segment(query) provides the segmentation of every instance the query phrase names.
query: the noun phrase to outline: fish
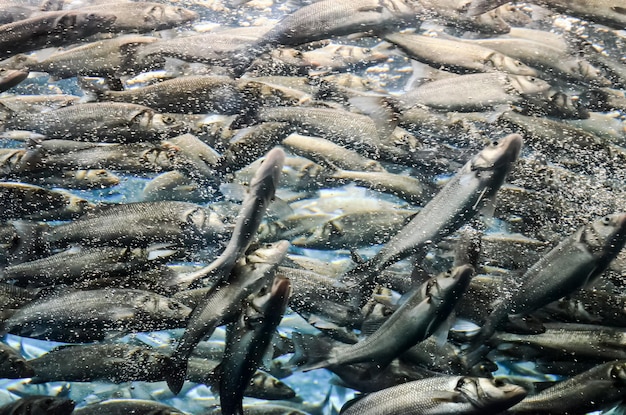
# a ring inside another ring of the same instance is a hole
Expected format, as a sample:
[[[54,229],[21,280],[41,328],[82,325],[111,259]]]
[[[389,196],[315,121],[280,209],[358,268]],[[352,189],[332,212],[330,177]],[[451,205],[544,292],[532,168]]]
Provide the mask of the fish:
[[[88,13],[110,13],[115,16],[115,20],[109,28],[110,32],[136,32],[140,33],[159,30],[169,29],[195,20],[199,17],[197,13],[191,10],[177,6],[152,2],[144,2],[138,3],[119,1],[112,1],[101,4],[90,5],[76,9]]]
[[[18,286],[40,287],[53,286],[59,284],[70,284],[89,279],[93,279],[119,276],[153,268],[166,261],[175,254],[176,250],[169,250],[135,249],[111,247],[96,247],[98,248],[72,249],[45,258],[5,267],[0,273],[0,281],[11,281]]]
[[[517,103],[523,101],[524,97],[538,94],[550,89],[550,84],[543,80],[532,76],[524,76],[499,73],[481,73],[464,75],[457,77],[429,82],[398,97],[403,109],[420,104],[436,109],[452,111],[480,111],[499,105]]]
[[[416,344],[424,340],[434,333],[443,322],[448,318],[456,303],[467,287],[474,271],[471,266],[461,266],[431,279],[412,292],[401,306],[397,308],[389,318],[375,331],[364,340],[354,345],[336,348],[331,351],[328,357],[320,362],[306,365],[301,369],[306,371],[322,367],[354,363],[371,362],[377,363],[378,367],[385,367],[395,358]]]
[[[19,84],[26,79],[29,73],[28,71],[17,69],[12,69],[0,68],[0,92],[3,92]]]
[[[236,262],[248,249],[255,235],[269,205],[274,198],[285,157],[283,150],[278,147],[269,152],[250,183],[248,191],[236,220],[231,239],[224,250],[217,259],[207,266],[192,274],[187,274],[179,283],[187,283],[194,288],[194,282],[211,277],[219,283],[227,281],[230,273]]]
[[[125,331],[149,331],[183,326],[192,310],[175,300],[146,291],[128,289],[114,288],[88,291],[69,291],[28,304],[18,310],[0,326],[1,331],[26,337],[63,342],[91,342],[105,339],[110,330]]]
[[[477,355],[485,355],[483,343],[505,322],[510,314],[527,314],[573,292],[592,281],[605,270],[626,243],[626,213],[615,213],[596,220],[580,228],[573,234],[565,238],[525,272],[518,287],[510,294],[500,299],[479,332],[472,340],[472,351],[467,351],[470,361]]]
[[[516,385],[500,385],[489,379],[457,376],[444,376],[409,382],[369,394],[359,399],[347,403],[342,407],[340,415],[385,413],[390,415],[406,413],[407,410],[418,410],[423,413],[438,414],[497,414],[519,402],[526,396],[526,390]]]
[[[70,399],[59,397],[36,395],[31,395],[0,407],[0,414],[15,415],[19,414],[28,415],[33,415],[43,413],[53,415],[68,415],[74,412],[75,402]]]
[[[609,408],[621,400],[624,392],[624,360],[620,360],[602,364],[571,378],[557,384],[533,396],[529,396],[509,409],[507,413],[514,414],[532,413],[537,414],[583,414],[602,409]]]
[[[443,66],[450,69],[456,69],[462,72],[504,72],[516,75],[538,77],[539,73],[534,69],[515,59],[509,57],[505,54],[497,52],[491,49],[480,47],[473,48],[453,39],[424,36],[412,34],[394,33],[385,36],[385,40],[391,42],[399,47],[412,58],[426,63],[436,68]]]
[[[81,415],[94,415],[104,413],[112,415],[121,415],[131,413],[139,415],[145,415],[157,413],[161,415],[184,415],[185,413],[175,408],[152,400],[132,399],[109,399],[102,402],[95,403],[76,409],[72,414]]]
[[[375,29],[380,30],[415,18],[420,9],[419,4],[403,0],[389,0],[381,2],[371,0],[363,1],[348,0],[338,4],[330,0],[324,0],[300,8],[283,19],[250,47],[245,49],[248,55],[234,53],[235,61],[233,65],[235,75],[240,75],[246,70],[252,60],[272,46],[277,45],[292,46],[323,39],[332,36],[343,35]]]
[[[281,241],[273,245],[261,249],[262,253],[254,254],[261,256],[260,261],[251,260],[250,262],[263,262],[266,267],[256,266],[257,270],[253,277],[243,269],[239,270],[235,267],[226,279],[206,290],[201,290],[201,295],[194,307],[187,326],[172,355],[169,363],[165,366],[166,380],[171,391],[177,395],[182,388],[187,367],[187,362],[195,346],[205,337],[209,337],[218,326],[231,321],[240,313],[243,300],[263,286],[273,274],[276,268],[286,254],[289,245],[288,241]]]
[[[91,211],[89,215],[84,215],[76,221],[52,227],[47,236],[47,241],[55,247],[64,247],[76,242],[85,245],[98,245],[104,242],[108,245],[127,246],[146,246],[156,243],[179,243],[185,245],[203,244],[212,240],[219,235],[224,235],[227,231],[225,226],[217,215],[211,211],[193,203],[173,201],[163,201],[161,202],[139,202],[131,204],[105,205]]]
[[[219,383],[220,405],[223,414],[243,414],[243,391],[249,382],[252,375],[259,365],[270,344],[271,337],[285,313],[291,290],[289,279],[278,277],[274,281],[267,297],[256,298],[252,300],[250,305],[242,314],[239,319],[227,328],[226,346],[223,360],[217,370],[221,374]]]
[[[0,193],[2,196],[2,213],[0,213],[0,219],[6,220],[13,219],[38,219],[65,220],[75,218],[92,209],[94,205],[85,199],[66,192],[51,190],[37,186],[24,183],[14,182],[0,182]]]
[[[110,9],[104,12],[96,13],[77,11],[53,11],[40,13],[26,19],[0,25],[0,60],[18,53],[32,51],[43,47],[66,45],[81,38],[97,33],[106,32],[115,22],[116,16],[110,13]]]
[[[31,130],[52,138],[72,139],[88,141],[131,142],[155,140],[159,138],[175,135],[185,130],[184,124],[171,115],[161,114],[145,106],[135,104],[107,102],[108,103],[84,103],[56,109],[42,114],[12,113],[5,124],[5,128]]]
[[[391,264],[412,254],[418,253],[426,247],[458,229],[472,216],[494,197],[498,189],[503,183],[508,173],[519,156],[523,141],[521,135],[513,134],[494,142],[469,160],[459,172],[420,211],[417,215],[388,242],[383,247],[377,254],[342,277],[341,281],[349,286],[361,286]]]

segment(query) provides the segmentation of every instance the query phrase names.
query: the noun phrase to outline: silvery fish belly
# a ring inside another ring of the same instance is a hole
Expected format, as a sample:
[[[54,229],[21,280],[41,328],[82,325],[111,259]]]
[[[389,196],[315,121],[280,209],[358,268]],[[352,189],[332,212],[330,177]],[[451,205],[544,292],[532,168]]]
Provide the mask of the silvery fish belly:
[[[626,411],[626,5],[623,0],[291,0],[0,0],[0,414],[228,414],[388,415],[393,414],[617,414]]]

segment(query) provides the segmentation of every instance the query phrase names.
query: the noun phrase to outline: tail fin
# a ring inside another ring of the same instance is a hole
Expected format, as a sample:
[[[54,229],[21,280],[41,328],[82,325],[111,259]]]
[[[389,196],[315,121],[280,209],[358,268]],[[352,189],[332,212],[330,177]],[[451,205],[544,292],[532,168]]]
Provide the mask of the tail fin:
[[[185,380],[187,369],[187,359],[180,357],[175,354],[165,361],[164,374],[168,387],[173,394],[176,395],[181,391]]]

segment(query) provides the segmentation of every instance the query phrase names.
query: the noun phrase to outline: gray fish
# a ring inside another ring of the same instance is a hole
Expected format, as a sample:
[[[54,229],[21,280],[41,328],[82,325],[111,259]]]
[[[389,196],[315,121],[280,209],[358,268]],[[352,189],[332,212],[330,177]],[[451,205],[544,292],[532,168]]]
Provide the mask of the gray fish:
[[[119,276],[155,267],[160,263],[166,261],[175,251],[160,251],[137,248],[96,247],[77,250],[70,250],[37,260],[9,266],[0,271],[0,281],[10,281],[19,286],[44,287],[59,284],[70,284],[88,279],[93,279]]]
[[[617,213],[589,223],[561,241],[558,245],[546,254],[525,273],[517,289],[513,289],[511,294],[500,299],[478,334],[472,340],[472,349],[468,353],[470,363],[479,355],[484,355],[487,351],[482,344],[492,336],[494,332],[500,328],[510,314],[519,315],[527,314],[577,290],[597,277],[604,271],[626,243],[626,213]]]
[[[354,171],[384,171],[384,168],[377,161],[365,158],[356,152],[349,150],[326,139],[318,137],[305,136],[297,134],[291,134],[282,141],[282,145],[289,149],[293,153],[310,159],[321,164],[325,163],[342,169]]]
[[[264,217],[268,206],[274,198],[285,158],[284,150],[275,147],[266,156],[263,162],[250,183],[248,193],[243,202],[235,223],[231,238],[226,247],[219,257],[209,265],[192,274],[187,274],[181,282],[193,284],[197,281],[211,277],[220,281],[228,280],[231,271],[235,264],[247,250],[256,234],[259,226]]]
[[[0,407],[0,415],[37,415],[41,414],[56,415],[68,415],[72,414],[76,403],[70,399],[58,397],[37,395],[31,395]]]
[[[494,142],[472,158],[403,229],[399,232],[372,258],[342,277],[342,281],[350,286],[361,286],[361,282],[370,280],[391,264],[412,254],[419,253],[427,246],[438,241],[459,228],[494,198],[496,193],[519,156],[522,145],[522,136],[513,134]]]
[[[70,78],[76,76],[96,76],[111,77],[131,73],[137,68],[134,57],[137,49],[142,45],[156,42],[159,38],[134,35],[128,35],[86,44],[55,52],[40,59],[36,54],[25,57],[25,61],[20,65],[32,71],[46,72],[53,77],[59,79]]]
[[[156,330],[182,327],[192,310],[175,300],[146,291],[125,289],[104,289],[99,290],[70,292],[33,302],[16,311],[11,317],[2,323],[3,331],[22,336],[52,341],[69,342],[86,342],[102,340],[112,331],[131,332]]]
[[[360,186],[387,193],[390,193],[410,203],[418,205],[423,202],[424,187],[419,180],[411,176],[384,172],[373,172],[351,171],[338,169],[330,175],[327,181],[331,183],[335,181],[342,184],[349,182],[353,182]]]
[[[557,49],[548,43],[522,38],[496,38],[489,39],[463,40],[463,42],[471,44],[486,47],[498,51],[511,57],[519,60],[530,66],[541,70],[546,74],[550,76],[564,77],[568,79],[594,83],[606,86],[608,82],[602,75],[600,71],[583,58],[571,55],[567,50]]]
[[[139,415],[185,415],[185,413],[173,407],[152,400],[132,399],[110,399],[99,403],[94,403],[77,409],[71,414],[76,415],[126,415],[130,414]]]
[[[345,404],[340,413],[344,415],[360,414],[365,415],[383,414],[390,415],[398,415],[413,412],[435,415],[454,414],[472,414],[481,415],[498,414],[522,400],[526,394],[524,389],[515,385],[498,385],[492,379],[455,376],[443,376],[410,382],[375,392]]]
[[[385,36],[385,39],[400,47],[410,58],[424,62],[436,68],[444,67],[465,72],[504,72],[516,75],[531,76],[538,76],[538,72],[534,69],[527,66],[520,61],[509,57],[502,53],[497,52],[491,49],[475,45],[469,46],[455,39],[430,37],[412,34],[394,33]]]
[[[150,108],[135,104],[106,102],[108,103],[83,103],[61,108],[39,114],[14,113],[5,124],[6,128],[31,130],[45,135],[51,138],[67,138],[79,140],[102,142],[100,141],[119,142],[153,141],[156,139],[181,133],[184,128],[183,123],[170,115],[157,113]]]
[[[107,31],[115,22],[116,18],[108,9],[99,13],[76,11],[58,11],[38,13],[36,16],[10,23],[0,25],[0,58],[9,57],[17,53],[30,51],[48,46],[61,46],[99,32]]]
[[[149,2],[136,2],[113,1],[79,8],[78,11],[89,13],[108,13],[113,14],[116,18],[109,30],[113,32],[144,32],[167,29],[179,26],[185,23],[193,21],[199,17],[197,13],[182,7],[159,3]]]
[[[4,220],[11,219],[29,219],[42,220],[46,219],[57,220],[65,220],[77,217],[93,208],[93,204],[84,199],[66,192],[51,190],[36,186],[23,183],[9,182],[0,182],[0,192],[2,203],[2,212],[0,212],[0,218]]]
[[[532,76],[523,76],[499,73],[480,73],[459,76],[454,78],[440,80],[429,82],[399,97],[402,107],[407,109],[417,104],[421,104],[433,108],[451,111],[479,111],[499,105],[517,103],[523,101],[524,97],[535,95],[548,90],[551,86],[546,82]]]
[[[101,91],[96,93],[102,101],[123,102],[146,106],[156,111],[161,111],[173,113],[208,113],[215,112],[225,114],[238,114],[245,103],[245,96],[238,87],[238,82],[230,78],[222,76],[183,76],[140,88],[134,88],[122,91]]]
[[[509,414],[530,414],[555,415],[559,414],[580,415],[609,408],[623,399],[626,393],[626,362],[621,360],[599,365],[572,378],[563,381],[535,395],[527,397],[523,401],[512,407],[505,413]]]
[[[120,184],[121,180],[118,176],[111,172],[103,169],[89,169],[85,170],[65,170],[60,172],[50,171],[45,173],[41,172],[36,172],[23,175],[22,179],[27,182],[46,187],[59,187],[67,189],[87,190],[90,189],[102,189],[115,186]]]
[[[244,48],[239,55],[234,54],[234,71],[236,75],[242,74],[254,58],[275,45],[298,45],[334,36],[344,35],[371,30],[379,30],[389,27],[393,27],[402,22],[415,20],[417,14],[421,9],[420,5],[404,0],[386,0],[381,2],[377,0],[346,0],[339,3],[332,0],[323,0],[303,7],[282,19],[279,23],[251,47]]]
[[[331,351],[329,357],[320,362],[305,366],[302,370],[310,370],[323,367],[344,364],[367,362],[376,362],[382,367],[386,366],[392,360],[416,344],[426,339],[436,331],[441,323],[447,319],[458,300],[468,286],[473,270],[472,266],[461,266],[431,279],[412,292],[401,306],[374,332],[365,339],[355,345],[336,348]]]
[[[10,69],[0,68],[0,92],[3,92],[19,84],[28,77],[28,71],[15,69]]]
[[[319,221],[313,220],[309,229],[303,229],[298,232],[298,228],[292,230],[289,221],[289,217],[280,222],[282,227],[286,225],[286,229],[279,231],[275,238],[285,238],[290,235],[293,245],[301,248],[318,249],[338,249],[363,247],[375,244],[383,244],[389,241],[392,235],[400,231],[416,213],[416,211],[406,209],[382,210],[372,210],[367,211],[346,213],[339,215],[332,215],[327,218],[318,215]],[[312,220],[317,215],[311,215]],[[301,218],[306,222],[306,217]]]
[[[230,415],[243,414],[242,402],[245,389],[249,383],[252,376],[259,366],[268,347],[273,334],[285,312],[290,295],[291,287],[289,279],[276,277],[268,295],[252,299],[251,303],[236,322],[232,323],[227,329],[226,346],[223,359],[217,372],[221,373],[219,385],[220,401],[222,413]]]
[[[280,241],[272,246],[260,249],[261,252],[253,254],[260,256],[259,261],[252,258],[246,262],[253,264],[260,261],[264,266],[257,264],[252,272],[244,267],[240,269],[234,268],[227,279],[220,282],[207,290],[200,290],[201,296],[194,308],[186,328],[171,358],[171,362],[166,368],[166,380],[170,389],[174,393],[180,392],[184,382],[188,359],[196,345],[204,338],[209,337],[218,326],[231,321],[241,312],[243,300],[267,283],[286,254],[289,245],[288,241]]]
[[[563,13],[609,26],[618,30],[626,28],[626,8],[621,5],[619,1],[613,0],[538,0],[533,2],[558,12]],[[509,2],[504,0],[474,0],[468,12],[473,15],[479,14]]]
[[[35,369],[29,383],[38,384],[57,381],[72,382],[88,382],[102,380],[118,383],[133,381],[159,381],[163,379],[162,368],[168,356],[147,348],[125,344],[95,344],[91,345],[71,345],[58,347],[37,358],[30,360],[29,364]]]
[[[184,159],[178,146],[168,142],[147,143],[146,142],[121,144],[115,143],[80,143],[68,140],[46,140],[40,145],[42,152],[37,163],[30,165],[31,169],[47,172],[51,169],[56,171],[60,170],[81,169],[109,169],[129,173],[161,172],[165,170],[173,170],[179,167],[183,167]],[[18,168],[24,166],[24,161],[20,161]],[[27,156],[25,161],[29,161]]]
[[[211,240],[226,231],[225,227],[215,213],[198,205],[186,202],[170,201],[160,202],[143,202],[115,205],[103,205],[73,222],[52,227],[47,237],[48,241],[55,246],[62,247],[74,243],[80,243],[84,245],[99,245],[103,244],[123,246],[147,246],[154,243],[168,243],[188,245],[203,244]]]

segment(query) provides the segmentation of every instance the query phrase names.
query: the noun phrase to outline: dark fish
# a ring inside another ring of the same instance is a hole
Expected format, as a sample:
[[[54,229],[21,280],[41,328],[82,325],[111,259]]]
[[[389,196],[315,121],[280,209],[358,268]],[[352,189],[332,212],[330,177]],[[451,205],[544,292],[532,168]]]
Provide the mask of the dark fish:
[[[33,366],[15,350],[11,347],[3,343],[0,343],[0,377],[7,379],[18,378],[26,378],[34,376],[35,372]],[[1,309],[6,310],[3,306]]]
[[[152,400],[132,399],[110,399],[105,401],[88,405],[75,410],[71,415],[126,415],[130,414],[139,415],[184,415],[185,413],[175,408]]]
[[[0,415],[38,415],[42,414],[51,415],[68,415],[72,414],[75,406],[75,402],[69,399],[57,397],[37,395],[33,395],[18,400],[0,407]]]
[[[93,204],[84,199],[66,192],[51,190],[36,186],[23,183],[7,182],[0,182],[0,197],[2,209],[0,213],[0,219],[6,220],[11,219],[38,219],[65,220],[77,217],[94,207]]]
[[[557,415],[561,414],[580,415],[609,408],[623,399],[626,393],[626,362],[621,360],[600,365],[569,379],[563,381],[535,395],[527,397],[521,402],[509,409],[506,413],[515,414],[526,414]]]

